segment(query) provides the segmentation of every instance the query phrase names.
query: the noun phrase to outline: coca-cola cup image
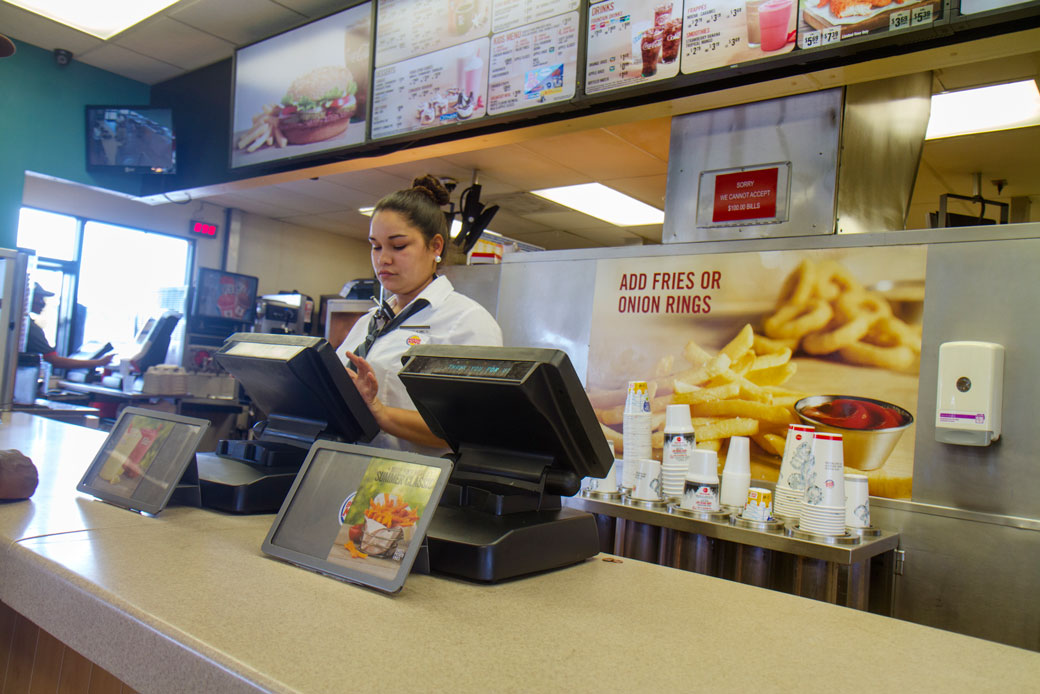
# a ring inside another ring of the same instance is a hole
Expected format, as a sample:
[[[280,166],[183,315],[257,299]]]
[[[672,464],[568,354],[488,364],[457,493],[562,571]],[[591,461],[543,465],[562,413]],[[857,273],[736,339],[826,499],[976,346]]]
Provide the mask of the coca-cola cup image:
[[[641,40],[642,76],[647,77],[655,75],[657,70],[657,64],[660,58],[662,43],[660,34],[656,29],[652,28],[645,31]]]
[[[654,15],[654,26],[657,28],[663,28],[671,19],[673,8],[673,2],[664,2],[655,6]]]
[[[682,19],[677,19],[669,22],[666,26],[662,37],[661,62],[666,63],[673,63],[677,58],[682,36]]]

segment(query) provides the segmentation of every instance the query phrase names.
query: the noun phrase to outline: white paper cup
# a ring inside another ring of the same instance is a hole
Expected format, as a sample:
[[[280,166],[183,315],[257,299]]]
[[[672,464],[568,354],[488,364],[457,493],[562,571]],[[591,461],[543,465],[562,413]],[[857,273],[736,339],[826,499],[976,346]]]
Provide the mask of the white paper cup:
[[[642,459],[635,461],[631,497],[640,500],[661,500],[660,491],[661,487],[660,478],[660,463],[652,459]]]
[[[845,522],[848,527],[867,528],[871,525],[870,516],[869,493],[868,479],[866,475],[854,474],[845,474],[846,511],[845,516]]]
[[[813,452],[814,463],[811,468],[812,472],[806,474],[805,503],[812,506],[845,507],[843,450],[841,434],[817,432],[814,439]]]
[[[750,464],[749,441],[748,437],[738,436],[733,436],[730,439],[727,451],[724,472],[728,471],[736,473],[746,474],[750,474]]]
[[[628,384],[625,407],[624,413],[650,413],[650,403],[648,382],[644,381],[630,381]]]
[[[805,489],[805,480],[806,468],[811,468],[813,456],[813,441],[815,428],[811,426],[792,424],[788,428],[787,437],[778,480],[778,484],[800,491]]]
[[[625,413],[623,417],[623,456],[626,463],[623,467],[623,487],[630,488],[634,485],[633,478],[639,460],[651,458],[652,452],[651,440],[652,430],[651,415],[647,413]]]
[[[750,473],[731,472],[728,466],[724,469],[721,481],[720,502],[723,506],[742,507],[747,499],[747,494],[750,487]]]

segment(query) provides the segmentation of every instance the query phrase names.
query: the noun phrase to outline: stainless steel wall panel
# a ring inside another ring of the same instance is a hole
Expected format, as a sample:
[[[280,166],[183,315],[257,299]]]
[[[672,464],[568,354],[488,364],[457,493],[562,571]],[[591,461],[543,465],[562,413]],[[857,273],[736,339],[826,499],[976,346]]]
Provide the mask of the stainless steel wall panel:
[[[596,266],[595,261],[570,259],[553,261],[550,253],[532,253],[527,255],[541,256],[542,262],[506,263],[502,265],[497,318],[502,329],[505,345],[556,348],[566,352],[583,383],[586,378]]]
[[[899,532],[901,549],[905,552],[901,575],[895,577],[893,617],[1033,650],[1040,650],[1040,602],[1036,599],[1040,580],[1040,531],[932,514],[914,504],[876,504],[872,508],[872,522],[885,529]]]
[[[1040,390],[1040,321],[1035,317],[1038,292],[1037,270],[1040,266],[1040,239],[1002,242],[983,242],[931,245],[928,250],[926,295],[923,320],[924,332],[920,374],[913,491],[914,501],[975,511],[1040,519],[1040,467],[1038,463],[1037,410],[1033,404]],[[935,418],[938,347],[944,341],[977,340],[1001,343],[1006,347],[1003,404],[1003,433],[999,440],[987,447],[960,446],[935,441]]]
[[[786,237],[834,233],[835,194],[842,101],[842,89],[822,91],[673,117],[668,165],[663,243],[768,237]],[[697,227],[698,188],[701,172],[772,164],[790,161],[790,185],[788,222],[704,228]]]
[[[860,233],[903,229],[919,165],[929,118],[932,83],[931,73],[924,72],[906,76],[851,85],[846,88],[841,140],[837,202],[837,233]]]

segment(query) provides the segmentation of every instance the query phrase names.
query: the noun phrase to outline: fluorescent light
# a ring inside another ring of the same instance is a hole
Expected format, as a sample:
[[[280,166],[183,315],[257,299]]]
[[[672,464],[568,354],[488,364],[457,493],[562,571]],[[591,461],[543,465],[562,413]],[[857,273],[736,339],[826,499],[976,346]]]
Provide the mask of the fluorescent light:
[[[1040,94],[1035,79],[933,95],[931,101],[931,113],[925,139],[935,139],[977,133],[1040,125]]]
[[[664,223],[664,213],[660,210],[598,183],[585,184],[530,191],[535,195],[548,199],[586,214],[618,226],[634,226]]]
[[[457,219],[453,219],[450,230],[450,238],[456,238],[461,231],[461,222]],[[366,216],[371,217],[374,212],[374,207],[363,207],[358,209],[358,212]],[[485,232],[495,233],[486,228]]]
[[[6,0],[11,4],[92,35],[102,39],[108,39],[177,2],[177,0],[136,0],[129,2],[122,0]]]

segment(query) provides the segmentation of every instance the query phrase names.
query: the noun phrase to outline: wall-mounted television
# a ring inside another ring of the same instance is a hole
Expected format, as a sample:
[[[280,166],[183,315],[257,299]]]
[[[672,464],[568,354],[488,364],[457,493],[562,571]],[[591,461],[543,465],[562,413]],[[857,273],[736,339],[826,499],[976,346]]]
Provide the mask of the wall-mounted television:
[[[172,109],[145,106],[92,105],[86,107],[86,168],[90,171],[106,171],[126,173],[176,174],[176,141],[173,125]]]
[[[255,321],[258,284],[258,277],[207,268],[199,268],[197,281],[194,288],[189,328],[190,332],[212,334],[221,333],[225,336],[240,329],[245,325],[250,325]]]
[[[372,37],[372,2],[362,2],[342,11],[237,50],[234,63],[232,123],[230,165],[234,168],[310,155],[360,144],[365,141]]]

